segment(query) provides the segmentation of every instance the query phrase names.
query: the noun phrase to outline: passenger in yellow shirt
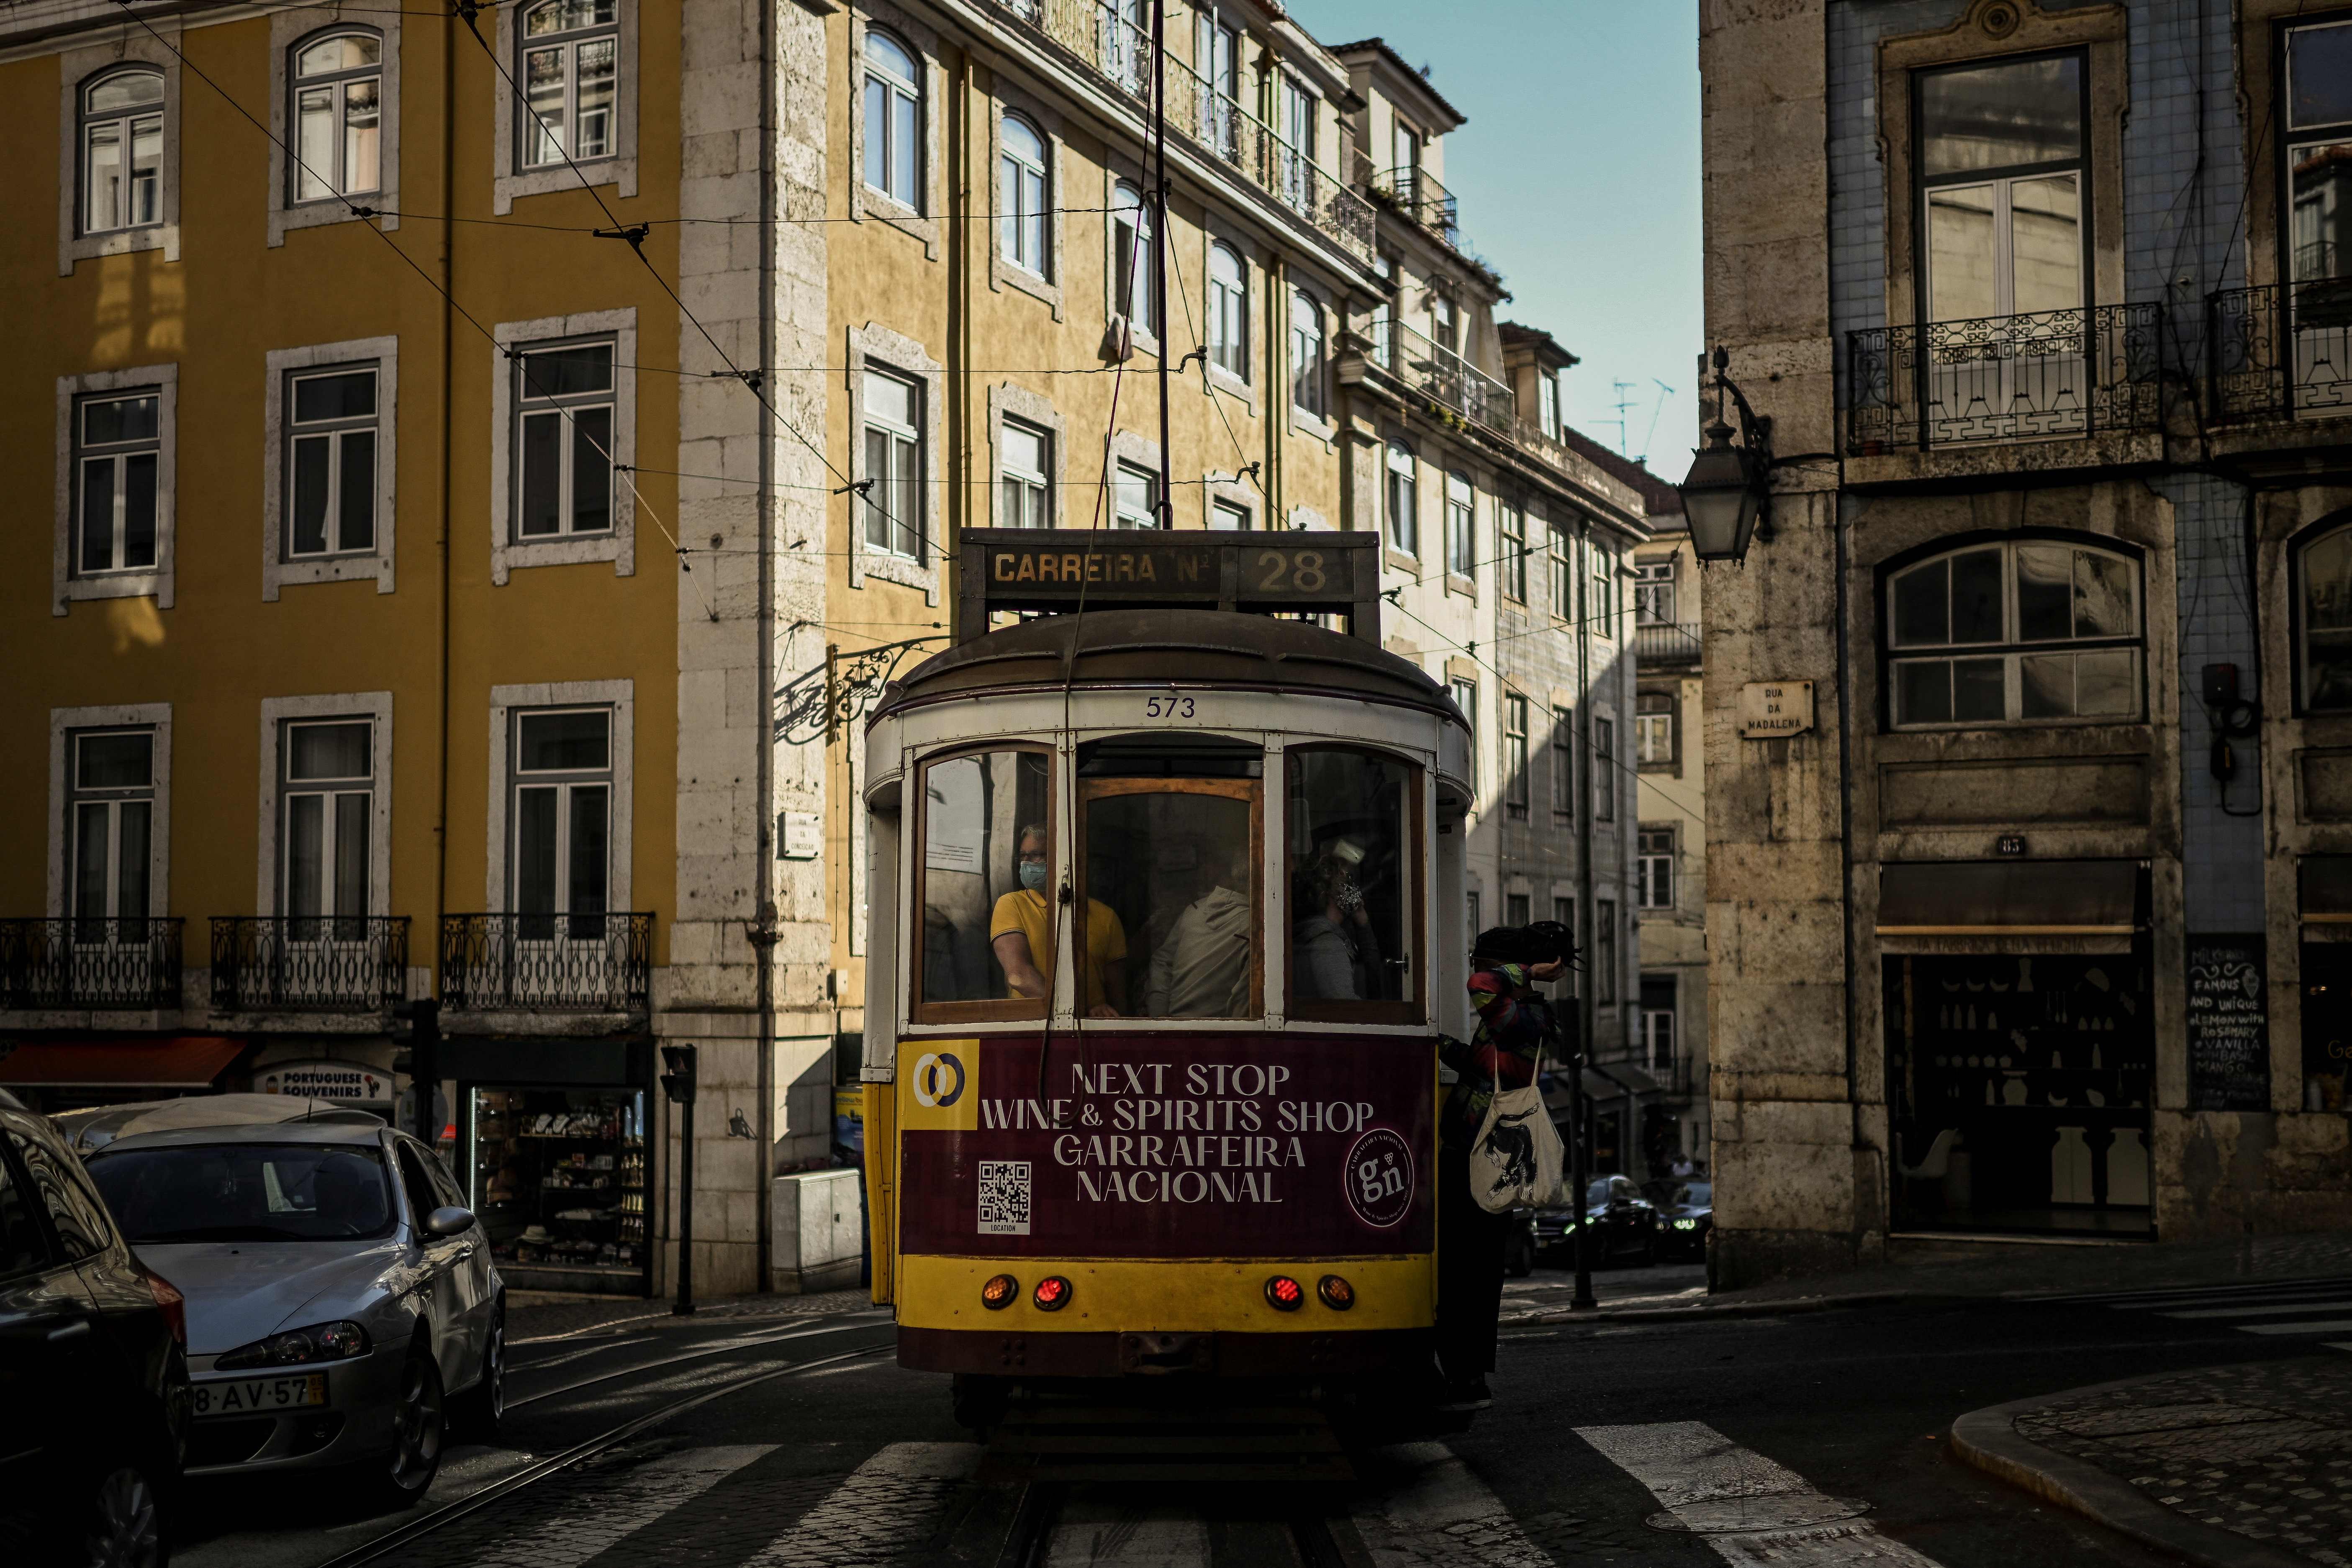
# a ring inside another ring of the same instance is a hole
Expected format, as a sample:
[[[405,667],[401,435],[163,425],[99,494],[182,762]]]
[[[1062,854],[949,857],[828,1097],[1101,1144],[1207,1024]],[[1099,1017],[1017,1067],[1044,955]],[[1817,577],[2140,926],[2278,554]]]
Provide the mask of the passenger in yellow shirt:
[[[1034,998],[1049,995],[1053,957],[1053,911],[1045,892],[1049,875],[1049,834],[1042,824],[1023,827],[1016,843],[1021,889],[1002,895],[993,908],[991,923],[991,945],[1013,996]],[[1116,913],[1108,905],[1089,898],[1081,1002],[1088,1017],[1124,1016],[1127,1004],[1124,963],[1127,953],[1126,935]]]

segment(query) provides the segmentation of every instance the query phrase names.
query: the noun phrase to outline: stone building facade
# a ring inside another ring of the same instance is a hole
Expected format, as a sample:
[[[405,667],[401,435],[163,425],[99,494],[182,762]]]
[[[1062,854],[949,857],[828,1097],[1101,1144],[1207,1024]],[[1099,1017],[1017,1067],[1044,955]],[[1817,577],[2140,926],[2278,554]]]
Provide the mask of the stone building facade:
[[[2352,10],[2337,5],[1818,0],[1793,5],[1723,0],[1702,8],[1709,336],[1773,431],[1771,528],[1738,571],[1712,574],[1706,609],[1709,966],[1719,1284],[1873,1259],[1918,1236],[2201,1238],[2342,1226],[2352,1215],[2342,1073],[2352,715],[2344,671],[2352,491],[2352,381],[2345,380]],[[1751,723],[1764,685],[1790,701],[1811,682],[1810,727],[1769,732]]]

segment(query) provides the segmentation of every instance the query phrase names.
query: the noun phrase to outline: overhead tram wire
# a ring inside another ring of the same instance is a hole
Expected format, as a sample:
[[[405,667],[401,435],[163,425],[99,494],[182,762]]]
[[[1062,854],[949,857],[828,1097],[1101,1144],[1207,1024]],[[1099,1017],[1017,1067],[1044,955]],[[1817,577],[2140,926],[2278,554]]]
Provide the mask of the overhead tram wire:
[[[495,333],[455,298],[388,234],[366,219],[370,212],[321,177],[286,140],[275,132],[131,7],[131,0],[116,0],[128,20],[135,23],[241,117],[280,149],[294,165],[321,184],[404,264],[449,305],[452,310],[506,358],[520,363],[525,382],[534,392],[546,393],[530,367],[530,357],[499,342]],[[568,408],[558,403],[554,409],[572,433],[587,442],[616,474],[622,474],[633,496],[669,542],[684,573],[692,574],[687,550],[632,480],[625,478],[629,471],[596,437],[583,430]],[[719,618],[709,588],[697,582],[711,621]]]
[[[366,216],[401,218],[415,221],[466,224],[475,226],[600,237],[604,234],[595,225],[557,224],[500,216],[478,217],[414,212],[400,208],[364,206],[358,209]],[[688,216],[639,217],[636,222],[651,226],[694,226],[777,227],[871,222],[866,218],[828,216],[767,219]],[[1129,203],[1112,206],[1061,206],[1038,209],[1037,216],[1062,214],[1101,214],[1139,210]],[[1003,214],[967,215],[975,222],[995,223]],[[449,12],[412,13],[446,19]]]

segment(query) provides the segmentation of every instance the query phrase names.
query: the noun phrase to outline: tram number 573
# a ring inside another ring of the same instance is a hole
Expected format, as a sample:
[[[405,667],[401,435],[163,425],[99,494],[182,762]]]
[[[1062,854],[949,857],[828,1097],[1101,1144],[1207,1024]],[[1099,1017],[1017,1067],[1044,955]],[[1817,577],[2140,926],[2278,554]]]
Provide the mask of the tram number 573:
[[[1145,702],[1145,717],[1153,719],[1189,720],[1196,717],[1196,704],[1193,697],[1171,693],[1149,697]]]

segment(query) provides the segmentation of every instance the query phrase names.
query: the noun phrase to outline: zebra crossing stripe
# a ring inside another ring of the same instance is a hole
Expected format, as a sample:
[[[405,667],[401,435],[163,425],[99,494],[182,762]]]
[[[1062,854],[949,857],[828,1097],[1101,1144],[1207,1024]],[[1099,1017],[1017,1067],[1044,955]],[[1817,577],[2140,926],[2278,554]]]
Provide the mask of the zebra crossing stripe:
[[[2235,1325],[2240,1331],[2260,1334],[2317,1334],[2352,1331],[2352,1319],[2334,1319],[2322,1321],[2309,1321],[2278,1323],[2242,1323]]]
[[[786,1533],[772,1540],[744,1568],[886,1568],[930,1538],[954,1490],[976,1473],[981,1457],[980,1446],[969,1443],[900,1443],[886,1447],[866,1460]]]
[[[469,1559],[470,1568],[576,1568],[673,1510],[687,1504],[741,1468],[773,1451],[776,1445],[741,1445],[688,1448],[656,1458],[627,1472],[599,1479],[593,1506],[571,1515],[558,1529],[498,1542]]]
[[[1377,1568],[1424,1568],[1464,1562],[1467,1553],[1485,1568],[1554,1568],[1555,1559],[1528,1540],[1504,1504],[1447,1447],[1435,1441],[1400,1445],[1386,1451],[1386,1458],[1408,1474],[1379,1501],[1361,1505],[1353,1519],[1359,1537]]]
[[[1727,1563],[1739,1565],[1772,1564],[1776,1568],[1846,1568],[1854,1564],[1898,1565],[1902,1568],[1936,1568],[1935,1560],[1880,1534],[1860,1513],[1866,1504],[1829,1497],[1781,1465],[1737,1445],[1700,1422],[1576,1427],[1578,1435],[1649,1489],[1676,1522],[1701,1537]]]

